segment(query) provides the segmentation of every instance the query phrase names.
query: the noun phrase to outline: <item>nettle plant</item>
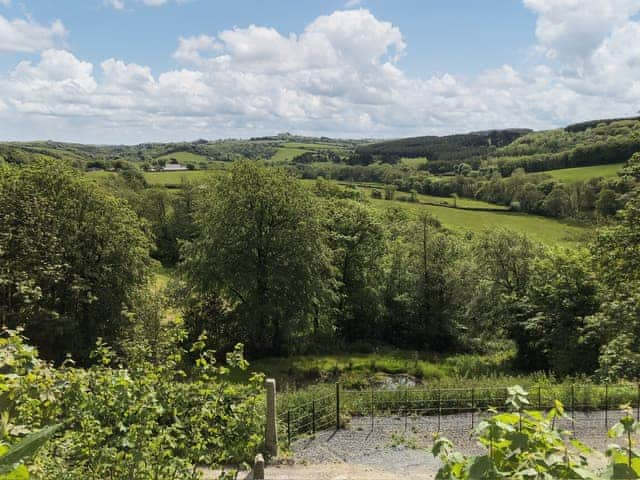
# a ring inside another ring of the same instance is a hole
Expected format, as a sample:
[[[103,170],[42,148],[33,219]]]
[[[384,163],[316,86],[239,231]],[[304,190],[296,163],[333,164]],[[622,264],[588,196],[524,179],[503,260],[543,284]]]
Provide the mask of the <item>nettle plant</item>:
[[[161,361],[157,362],[145,342],[135,343],[124,362],[107,344],[99,342],[94,353],[94,364],[86,369],[74,367],[70,361],[57,368],[39,359],[35,349],[27,345],[18,332],[6,331],[0,338],[0,393],[2,438],[0,442],[0,479],[53,478],[60,480],[194,480],[202,477],[197,466],[237,465],[252,458],[263,443],[262,376],[254,375],[247,383],[239,385],[229,380],[230,368],[247,369],[240,345],[228,355],[226,365],[218,364],[213,352],[205,349],[206,340],[203,336],[187,350],[181,347],[185,337],[185,332],[177,328],[169,330]],[[26,441],[32,448],[34,438],[42,448],[36,453],[24,447]],[[223,478],[235,478],[235,471],[228,471]],[[52,431],[50,424],[61,424]],[[19,456],[20,451],[31,455]]]
[[[571,432],[558,427],[559,420],[566,417],[562,403],[555,400],[553,408],[546,413],[528,409],[529,403],[527,392],[518,386],[508,388],[507,412],[500,413],[490,408],[491,417],[481,422],[474,432],[480,444],[487,449],[485,454],[477,456],[467,456],[455,450],[453,444],[443,436],[436,439],[432,452],[443,464],[435,479],[440,480],[493,479],[623,479],[640,478],[640,453],[634,447],[633,436],[640,427],[633,417],[631,409],[627,407],[627,415],[608,432],[610,437],[626,437],[627,447],[611,445],[607,452],[611,462],[606,472],[597,472],[588,466],[588,455],[594,451],[573,437]]]

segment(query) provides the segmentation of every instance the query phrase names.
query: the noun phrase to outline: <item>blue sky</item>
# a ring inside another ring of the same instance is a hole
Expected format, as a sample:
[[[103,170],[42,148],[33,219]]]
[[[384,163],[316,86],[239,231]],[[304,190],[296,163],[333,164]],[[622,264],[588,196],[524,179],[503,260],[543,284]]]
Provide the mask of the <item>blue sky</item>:
[[[121,11],[100,0],[38,0],[18,2],[14,0],[12,4],[0,9],[8,17],[26,13],[45,24],[60,18],[70,32],[67,41],[69,48],[80,57],[95,63],[111,57],[151,66],[154,72],[180,67],[171,57],[178,37],[206,33],[213,34],[236,26],[243,27],[251,24],[272,26],[284,33],[298,33],[317,16],[329,14],[344,7],[345,1],[278,0],[270,2],[250,0],[238,0],[231,2],[211,0],[191,0],[182,4],[171,3],[155,8],[132,2]],[[447,72],[474,74],[491,67],[498,67],[506,63],[517,64],[535,42],[535,15],[520,2],[505,0],[439,0],[369,0],[358,5],[367,8],[377,17],[399,26],[409,46],[398,64],[406,71],[415,75],[426,75]],[[21,60],[23,55],[0,55],[1,66],[7,68]]]
[[[444,134],[483,128],[520,127],[549,128],[573,121],[615,115],[630,115],[640,108],[640,2],[636,0],[395,0],[329,1],[103,0],[0,0],[0,120],[4,126],[0,139],[52,138],[88,142],[134,142],[228,137],[294,131],[307,134],[361,137],[390,137],[420,134]]]

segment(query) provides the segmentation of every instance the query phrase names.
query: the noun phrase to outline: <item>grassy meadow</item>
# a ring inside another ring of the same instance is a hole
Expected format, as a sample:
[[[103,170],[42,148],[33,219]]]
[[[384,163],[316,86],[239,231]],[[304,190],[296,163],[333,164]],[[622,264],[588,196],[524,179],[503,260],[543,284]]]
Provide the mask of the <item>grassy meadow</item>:
[[[190,152],[183,151],[175,152],[163,155],[157,158],[159,160],[164,160],[168,162],[172,159],[176,160],[181,164],[193,163],[195,164],[199,163],[203,163],[207,161],[207,157],[197,154]]]
[[[592,229],[575,223],[522,213],[514,212],[495,212],[464,210],[442,206],[428,205],[396,201],[390,201],[375,199],[371,199],[372,205],[381,209],[392,206],[402,208],[416,215],[425,212],[431,214],[441,222],[445,227],[458,232],[480,232],[488,229],[505,228],[528,235],[548,245],[562,244],[566,245],[582,241],[590,236]]]
[[[594,178],[602,177],[606,178],[616,176],[618,172],[624,165],[624,163],[614,163],[616,164],[598,165],[594,166],[570,168],[564,169],[552,170],[545,172],[558,180],[567,183],[573,183],[587,181]]]
[[[270,161],[276,163],[288,163],[298,156],[308,152],[315,152],[331,150],[338,154],[345,153],[345,148],[339,145],[332,144],[316,143],[288,142],[282,144],[277,150],[274,156],[270,157]]]

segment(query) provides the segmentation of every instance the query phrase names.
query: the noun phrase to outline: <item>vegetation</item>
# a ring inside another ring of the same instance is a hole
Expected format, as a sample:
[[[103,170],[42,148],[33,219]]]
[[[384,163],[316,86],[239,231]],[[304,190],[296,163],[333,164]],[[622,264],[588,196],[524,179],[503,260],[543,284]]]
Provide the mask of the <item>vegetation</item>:
[[[559,479],[629,479],[640,478],[640,464],[632,437],[639,431],[640,425],[634,418],[633,413],[628,406],[626,415],[609,431],[609,437],[614,438],[624,437],[627,446],[610,445],[606,452],[610,458],[609,465],[605,472],[600,472],[589,466],[589,456],[593,451],[575,438],[571,438],[572,433],[559,427],[560,420],[567,418],[562,403],[558,401],[546,414],[531,409],[527,393],[520,386],[510,388],[506,404],[509,410],[503,414],[490,409],[493,415],[479,424],[475,431],[479,445],[487,451],[483,455],[467,456],[454,451],[452,442],[443,437],[436,439],[432,452],[444,463],[435,478],[442,480],[448,479],[548,478]]]
[[[624,167],[624,164],[611,164],[607,165],[601,165],[586,167],[580,167],[547,171],[548,174],[555,179],[567,183],[586,182],[592,179],[601,177],[604,178],[615,177],[620,170]]]
[[[76,368],[69,362],[57,369],[39,359],[36,350],[26,344],[21,336],[13,331],[5,331],[0,341],[0,381],[3,404],[3,441],[13,441],[32,431],[22,442],[29,442],[34,436],[55,435],[31,461],[30,471],[37,478],[85,479],[100,480],[105,478],[174,480],[200,478],[196,466],[237,465],[250,459],[261,445],[263,418],[258,402],[261,377],[255,376],[243,386],[230,384],[226,379],[228,368],[216,365],[213,353],[203,350],[204,341],[195,342],[188,352],[179,346],[183,335],[180,329],[170,329],[160,343],[154,345],[142,336],[131,340],[124,357],[118,357],[105,343],[99,343],[93,355],[94,363],[89,369]],[[246,369],[241,348],[237,347],[227,358],[229,367]],[[197,359],[191,365],[187,360],[188,356]],[[25,475],[11,478],[29,478],[25,470]],[[47,427],[58,422],[60,427]]]
[[[24,326],[26,332],[40,347],[46,358],[62,361],[68,353],[85,362],[98,337],[112,340],[119,337],[129,326],[127,311],[132,308],[135,290],[142,287],[148,279],[151,243],[135,213],[122,201],[96,187],[69,167],[60,162],[37,162],[23,168],[0,167],[0,312],[1,324],[13,327]]]
[[[197,465],[238,464],[249,459],[262,445],[261,376],[248,376],[240,342],[259,368],[284,379],[288,387],[310,386],[304,391],[283,395],[284,405],[294,405],[334,388],[325,382],[339,380],[352,390],[343,400],[347,412],[366,408],[362,390],[397,374],[441,385],[480,385],[494,391],[499,380],[526,385],[549,385],[562,401],[573,382],[622,382],[640,379],[640,153],[634,153],[638,120],[616,121],[553,132],[484,132],[433,143],[444,161],[427,154],[427,166],[447,161],[447,175],[435,175],[419,165],[397,164],[389,150],[373,154],[358,142],[282,135],[257,139],[109,147],[48,143],[0,144],[0,319],[8,329],[0,340],[1,468],[7,455],[19,479],[30,473],[37,478],[197,479]],[[446,467],[468,476],[530,472],[567,477],[587,467],[576,457],[559,463],[544,455],[562,448],[551,422],[563,414],[559,407],[547,418],[523,410],[527,395],[514,388],[511,401],[515,413],[486,422],[479,434],[492,451],[481,460],[454,455],[447,443],[439,443]],[[624,162],[615,176],[577,181],[575,171],[564,181],[529,169]],[[179,154],[217,172],[151,172]],[[587,388],[585,406],[601,406],[602,394]],[[613,450],[612,472],[621,472],[623,450]],[[289,161],[272,159],[282,149],[302,151]],[[629,433],[637,427],[625,420],[615,433]],[[530,452],[511,450],[516,440]]]
[[[464,135],[454,135],[442,137],[416,137],[371,144],[358,147],[357,152],[363,161],[378,156],[383,158],[386,163],[396,163],[400,157],[414,158],[419,157],[426,157],[429,161],[428,168],[435,173],[441,173],[448,170],[440,170],[448,163],[483,157],[499,146],[507,145],[531,130],[511,129],[509,130],[496,130],[484,132],[477,132]]]

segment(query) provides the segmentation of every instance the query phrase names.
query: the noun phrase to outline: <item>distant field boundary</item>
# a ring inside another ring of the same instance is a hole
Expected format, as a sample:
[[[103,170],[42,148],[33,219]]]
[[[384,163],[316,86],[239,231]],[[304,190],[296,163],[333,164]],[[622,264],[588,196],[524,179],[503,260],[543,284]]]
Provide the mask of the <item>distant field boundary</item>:
[[[473,207],[455,206],[448,203],[442,203],[420,200],[416,202],[407,202],[411,203],[441,207],[470,211],[494,212],[512,212],[511,207],[505,208],[477,207]],[[344,182],[341,181],[337,183],[344,186],[352,186],[371,189],[384,189],[384,186],[371,184],[367,184]],[[397,190],[400,192],[405,193],[412,193],[401,190]],[[447,199],[451,197],[441,197],[439,198]],[[466,198],[465,196],[460,198]]]
[[[440,203],[425,201],[419,201],[414,203],[439,207],[450,208],[459,210],[476,211],[499,213],[510,213],[514,211],[511,207],[503,208],[477,207],[454,206],[447,203]],[[447,198],[446,196],[441,198]],[[460,198],[465,198],[464,196]]]

